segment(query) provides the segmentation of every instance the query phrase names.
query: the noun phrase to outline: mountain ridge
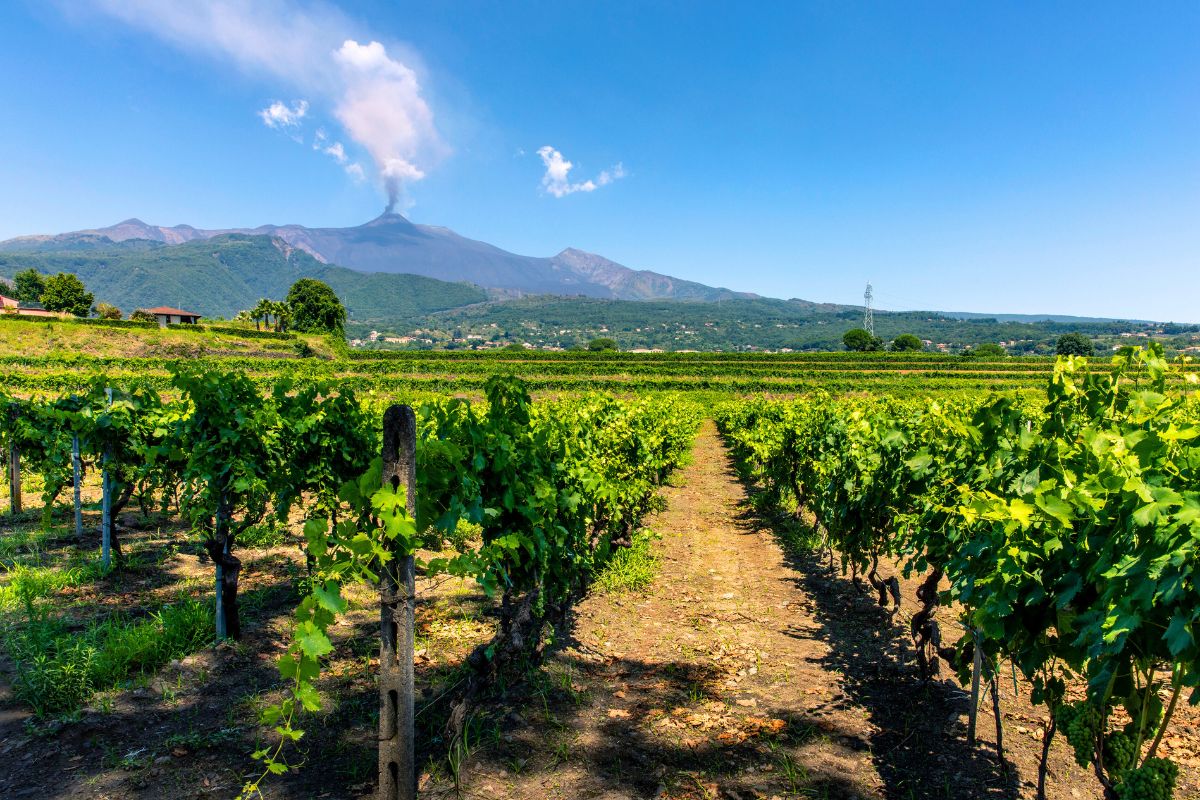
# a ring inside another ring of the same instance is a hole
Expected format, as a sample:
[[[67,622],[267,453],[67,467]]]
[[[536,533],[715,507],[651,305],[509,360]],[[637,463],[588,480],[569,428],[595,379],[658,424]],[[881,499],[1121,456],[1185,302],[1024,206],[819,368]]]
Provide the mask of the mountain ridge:
[[[309,227],[297,224],[266,224],[251,228],[203,229],[186,224],[159,227],[134,217],[109,226],[63,233],[22,236],[0,242],[0,251],[60,249],[102,245],[105,238],[116,244],[137,239],[173,246],[229,234],[276,236],[320,262],[369,273],[400,273],[417,275],[449,282],[465,282],[507,293],[576,295],[627,300],[660,299],[716,300],[759,297],[755,294],[704,285],[648,270],[635,270],[599,255],[568,247],[551,257],[522,256],[461,235],[446,227],[414,223],[399,214],[387,212],[361,225],[341,228]]]

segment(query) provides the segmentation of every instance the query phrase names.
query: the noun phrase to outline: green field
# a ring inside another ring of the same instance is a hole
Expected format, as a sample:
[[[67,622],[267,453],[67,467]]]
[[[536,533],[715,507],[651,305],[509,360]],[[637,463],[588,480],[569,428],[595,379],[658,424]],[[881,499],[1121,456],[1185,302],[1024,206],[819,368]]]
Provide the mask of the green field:
[[[312,798],[329,788],[329,774],[304,766],[312,747],[359,796],[373,786],[380,687],[396,687],[396,671],[380,669],[380,602],[391,619],[395,565],[412,556],[417,600],[412,631],[417,767],[439,795],[488,784],[470,765],[517,782],[529,761],[551,776],[579,741],[617,720],[636,733],[639,759],[660,759],[680,800],[698,769],[719,786],[754,775],[757,796],[836,796],[837,774],[823,772],[813,687],[844,686],[851,705],[836,712],[844,725],[870,714],[884,755],[908,742],[907,699],[919,696],[921,737],[944,737],[937,754],[885,757],[878,771],[928,797],[955,774],[988,786],[997,766],[948,728],[974,675],[991,684],[997,718],[1038,720],[1040,735],[1010,738],[997,767],[1030,782],[1048,767],[1056,791],[1087,780],[1093,752],[1114,752],[1098,774],[1112,786],[1157,786],[1155,799],[1196,789],[1195,749],[1166,734],[1200,723],[1186,697],[1197,684],[1195,621],[1200,415],[1196,364],[1167,360],[1159,346],[1114,358],[968,357],[926,353],[636,353],[538,350],[353,352],[341,340],[225,327],[167,327],[0,320],[0,451],[20,454],[19,495],[0,487],[0,680],[28,756],[86,767],[71,783],[107,780],[123,799],[158,781],[156,799],[177,796],[201,776],[220,775],[227,795]],[[394,448],[403,415],[393,403],[414,406],[412,505]],[[101,730],[102,755],[65,746],[75,730]],[[738,746],[749,772],[702,749]],[[675,740],[672,727],[697,728],[708,738]],[[631,780],[641,796],[657,790],[655,777]],[[528,719],[546,738],[516,741]],[[163,720],[164,738],[141,724],[147,713]],[[1053,717],[1066,733],[1051,743]]]
[[[321,337],[259,338],[250,330],[239,336],[234,329],[192,330],[128,329],[69,323],[41,323],[0,320],[0,363],[8,390],[23,393],[75,391],[98,374],[115,385],[135,383],[161,389],[169,384],[169,366],[201,360],[224,369],[239,370],[264,386],[277,378],[334,381],[337,385],[392,398],[414,392],[479,394],[490,375],[518,375],[534,392],[574,392],[600,388],[616,392],[679,391],[730,394],[795,394],[821,389],[838,394],[859,392],[908,394],[935,391],[973,392],[1035,389],[1044,385],[1054,369],[1054,358],[1029,356],[988,359],[929,353],[625,353],[559,352],[509,348],[491,351],[432,351],[354,352]],[[1094,369],[1105,369],[1109,359],[1093,358]]]

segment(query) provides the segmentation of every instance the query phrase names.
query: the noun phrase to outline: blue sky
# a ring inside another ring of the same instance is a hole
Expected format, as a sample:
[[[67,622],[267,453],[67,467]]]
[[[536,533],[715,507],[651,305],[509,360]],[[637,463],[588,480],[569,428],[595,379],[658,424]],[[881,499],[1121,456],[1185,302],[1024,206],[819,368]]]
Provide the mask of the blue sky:
[[[549,255],[571,245],[629,265],[766,295],[856,304],[870,279],[880,307],[1115,316],[1200,321],[1200,3],[962,3],[444,2],[362,2],[342,5],[274,0],[180,4],[148,0],[4,3],[0,18],[0,237],[101,226],[135,215],[152,223],[219,227],[282,223],[353,225],[378,215],[387,201],[386,176],[399,186],[399,208],[410,217],[526,254]]]

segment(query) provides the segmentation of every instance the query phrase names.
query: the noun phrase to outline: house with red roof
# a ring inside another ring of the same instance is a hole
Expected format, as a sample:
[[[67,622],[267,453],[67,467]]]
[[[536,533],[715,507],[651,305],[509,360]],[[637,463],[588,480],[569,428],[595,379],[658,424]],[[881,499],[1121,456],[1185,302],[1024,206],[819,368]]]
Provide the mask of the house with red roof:
[[[143,310],[155,316],[160,326],[163,327],[170,324],[197,324],[202,315],[172,307],[163,306]]]

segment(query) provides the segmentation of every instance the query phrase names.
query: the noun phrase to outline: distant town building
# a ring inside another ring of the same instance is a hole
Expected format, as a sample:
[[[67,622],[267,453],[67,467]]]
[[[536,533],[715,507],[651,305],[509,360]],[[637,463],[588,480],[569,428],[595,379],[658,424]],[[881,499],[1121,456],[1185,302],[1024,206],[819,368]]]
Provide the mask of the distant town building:
[[[25,316],[52,317],[64,318],[71,315],[64,312],[55,312],[46,310],[39,305],[21,304],[17,299],[0,294],[0,313],[9,314],[17,314]]]

